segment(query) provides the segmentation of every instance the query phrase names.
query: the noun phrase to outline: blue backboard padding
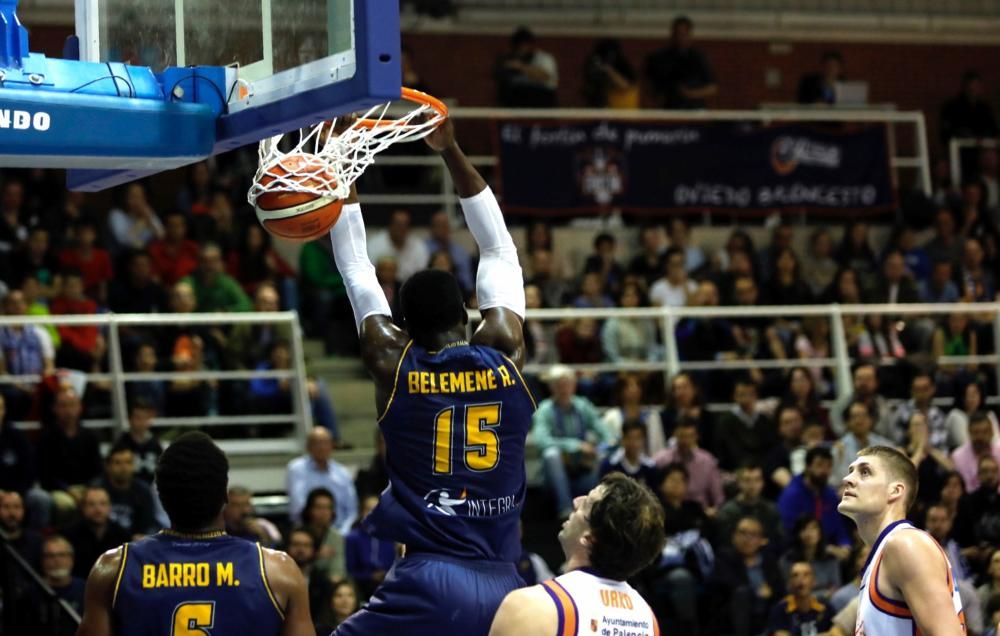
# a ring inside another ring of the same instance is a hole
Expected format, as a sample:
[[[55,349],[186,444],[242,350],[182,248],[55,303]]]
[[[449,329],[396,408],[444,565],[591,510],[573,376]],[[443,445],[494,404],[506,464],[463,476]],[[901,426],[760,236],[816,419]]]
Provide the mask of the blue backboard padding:
[[[217,122],[215,144],[206,155],[229,151],[281,132],[288,132],[342,114],[366,109],[372,106],[399,98],[401,83],[399,3],[392,0],[355,0],[355,19],[356,73],[352,78],[297,94],[271,103],[220,117]],[[98,191],[153,174],[160,170],[137,170],[133,167],[119,170],[69,170],[67,174],[68,187],[72,190]]]
[[[77,95],[102,95],[118,97],[129,97],[162,101],[164,96],[160,83],[150,68],[134,66],[116,62],[96,63],[50,58],[38,53],[32,53],[22,60],[22,68],[2,68],[4,76],[0,91],[0,100],[4,99],[9,89]]]

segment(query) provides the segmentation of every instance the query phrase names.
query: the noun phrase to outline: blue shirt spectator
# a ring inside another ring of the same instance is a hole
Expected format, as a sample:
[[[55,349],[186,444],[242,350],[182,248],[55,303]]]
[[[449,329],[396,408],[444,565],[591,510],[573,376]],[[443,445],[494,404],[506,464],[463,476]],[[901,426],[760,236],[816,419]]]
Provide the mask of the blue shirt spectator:
[[[778,508],[787,537],[791,536],[796,521],[803,516],[811,516],[819,520],[825,537],[834,545],[847,546],[851,545],[851,538],[837,509],[839,498],[835,490],[828,485],[833,463],[831,451],[825,447],[820,446],[810,449],[807,454],[805,471],[801,475],[794,477],[778,499]]]
[[[322,427],[315,427],[310,432],[307,439],[306,454],[289,462],[287,469],[286,486],[289,499],[289,517],[294,521],[299,520],[309,492],[317,488],[325,488],[334,494],[336,502],[335,526],[342,535],[348,534],[358,515],[358,501],[351,474],[344,466],[332,459],[333,441],[329,431]]]
[[[454,272],[463,290],[475,290],[475,284],[472,267],[472,258],[468,251],[462,246],[452,240],[451,234],[452,230],[448,214],[443,210],[435,213],[430,219],[430,236],[427,240],[427,250],[430,255],[438,251],[443,251],[448,253],[454,266]]]

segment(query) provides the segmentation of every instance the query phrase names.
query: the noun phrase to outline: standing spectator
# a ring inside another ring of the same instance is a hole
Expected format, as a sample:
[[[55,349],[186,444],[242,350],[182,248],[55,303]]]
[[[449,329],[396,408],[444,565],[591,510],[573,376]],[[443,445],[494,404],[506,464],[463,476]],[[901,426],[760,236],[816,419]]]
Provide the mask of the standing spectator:
[[[683,251],[672,246],[665,254],[665,268],[664,275],[654,283],[650,289],[649,296],[653,305],[660,306],[681,307],[688,304],[688,300],[697,290],[697,285],[694,281],[689,279],[685,266],[685,256]]]
[[[940,127],[942,139],[946,144],[954,137],[989,138],[997,136],[999,131],[992,107],[986,99],[985,84],[980,74],[973,70],[968,70],[962,75],[960,93],[942,106]]]
[[[809,250],[803,259],[801,271],[802,280],[808,285],[814,297],[819,297],[830,285],[838,268],[838,264],[832,257],[834,246],[832,237],[826,228],[819,228],[811,234],[809,242]]]
[[[703,53],[692,46],[693,22],[685,16],[679,16],[673,20],[670,42],[667,47],[657,50],[646,59],[646,76],[662,108],[671,109],[694,109],[705,108],[707,99],[718,94],[718,86],[707,59]]]
[[[573,497],[589,492],[597,484],[597,475],[602,453],[615,442],[604,425],[592,403],[586,398],[575,394],[577,382],[573,370],[563,365],[554,365],[546,377],[553,396],[540,403],[533,417],[533,435],[535,443],[541,452],[546,482],[556,499],[557,510],[561,518],[567,518],[572,512]]]
[[[373,263],[387,255],[393,256],[396,260],[398,268],[398,279],[401,284],[415,273],[426,268],[429,261],[428,246],[411,232],[411,213],[405,209],[396,209],[391,214],[388,226],[385,230],[374,232],[368,240],[367,247],[369,257]]]
[[[954,265],[950,260],[934,261],[929,279],[921,282],[919,286],[920,302],[945,304],[958,302],[960,298],[959,291],[953,280]]]
[[[309,492],[302,513],[302,528],[311,533],[317,547],[317,551],[314,567],[325,574],[331,582],[336,583],[346,578],[347,574],[345,563],[345,539],[335,526],[335,514],[336,502],[333,494],[325,488],[316,488]]]
[[[557,103],[556,91],[559,83],[558,68],[555,58],[550,54],[538,48],[534,34],[527,27],[519,27],[512,35],[510,41],[510,51],[504,54],[498,59],[494,72],[497,89],[498,102],[500,106],[516,108],[521,107],[554,107]]]
[[[585,261],[584,274],[594,273],[598,274],[602,292],[613,297],[621,292],[624,275],[624,268],[615,260],[616,246],[615,238],[611,234],[602,233],[596,236],[593,243],[594,251]]]
[[[742,463],[748,461],[763,463],[766,454],[777,442],[777,436],[773,422],[757,409],[757,386],[750,378],[742,377],[736,381],[733,396],[735,404],[730,412],[725,413],[719,417],[713,437],[719,466],[723,471],[733,471]]]
[[[160,283],[166,286],[172,286],[178,281],[190,275],[198,268],[199,260],[199,248],[196,242],[187,238],[188,234],[187,219],[184,213],[179,211],[174,211],[166,214],[164,224],[165,229],[163,237],[152,241],[148,247],[148,252],[152,260],[153,270]]]
[[[61,491],[53,494],[57,506],[66,507],[67,499],[66,491],[76,490],[98,478],[102,471],[102,462],[97,439],[91,431],[82,427],[80,418],[82,411],[81,399],[73,388],[64,385],[57,393],[53,407],[54,423],[43,430],[38,447],[39,475],[41,487],[49,491]]]
[[[109,227],[117,252],[129,249],[145,249],[153,240],[164,237],[165,230],[158,216],[148,202],[145,186],[139,182],[133,182],[124,186],[122,207],[113,209],[108,216]]]
[[[350,532],[345,539],[346,567],[348,575],[356,583],[363,598],[369,598],[388,573],[396,557],[396,549],[393,542],[379,539],[370,534],[364,525],[359,523]],[[363,497],[360,519],[364,519],[378,504],[378,495],[371,494]]]
[[[444,251],[449,255],[454,266],[454,272],[463,290],[473,290],[475,286],[472,270],[472,257],[466,249],[453,239],[451,222],[446,211],[440,210],[432,215],[430,221],[430,235],[427,241],[427,251],[432,254],[438,251]]]
[[[790,537],[790,546],[780,561],[784,575],[788,581],[795,563],[803,562],[809,564],[814,576],[814,583],[822,598],[826,599],[841,586],[840,564],[836,556],[829,552],[818,520],[812,516],[802,516],[796,522]]]
[[[813,636],[820,633],[826,633],[831,629],[833,613],[829,605],[821,601],[813,594],[816,578],[812,565],[806,561],[796,561],[789,567],[788,586],[790,594],[776,604],[771,609],[767,625],[767,636]]]
[[[625,423],[621,431],[621,440],[618,448],[611,453],[602,461],[599,471],[599,478],[611,472],[620,472],[652,488],[658,486],[658,473],[655,462],[645,453],[646,441],[646,427],[640,422],[629,421]]]
[[[159,313],[166,312],[168,308],[167,294],[163,287],[154,280],[152,261],[149,255],[142,251],[132,251],[126,256],[127,270],[126,275],[116,277],[110,287],[108,297],[109,308],[116,313]]]
[[[73,575],[82,578],[86,577],[99,556],[108,550],[116,548],[131,539],[126,529],[111,521],[111,503],[107,491],[99,486],[88,486],[83,493],[80,505],[80,521],[66,532],[66,537],[73,546],[75,555]]]
[[[45,539],[42,547],[41,574],[44,581],[55,593],[58,598],[66,602],[73,610],[82,616],[84,603],[85,583],[84,579],[73,575],[74,565],[74,554],[73,547],[67,539],[59,535],[53,535]],[[62,610],[53,603],[47,601],[42,597],[38,597],[34,603],[39,611],[39,633],[52,634],[71,634],[75,632],[75,624],[71,625]],[[58,632],[50,631],[58,627]]]
[[[696,420],[688,419],[681,419],[674,430],[673,445],[661,451],[655,458],[657,466],[662,467],[676,462],[685,467],[688,477],[688,487],[686,497],[699,503],[709,516],[714,516],[716,510],[724,501],[721,475],[717,461],[712,454],[698,446],[698,429]]]
[[[129,428],[128,432],[123,432],[115,443],[115,448],[127,448],[132,452],[134,460],[134,477],[150,486],[153,482],[157,460],[164,450],[159,441],[151,430],[152,424],[157,412],[152,403],[141,398],[130,401],[128,410]]]
[[[967,492],[972,492],[978,489],[980,485],[978,475],[979,461],[984,457],[992,457],[1000,464],[1000,444],[994,438],[993,424],[986,411],[975,411],[968,416],[968,440],[952,452],[951,459],[954,464],[954,469],[961,475]]]
[[[229,251],[226,258],[226,269],[228,274],[240,283],[246,294],[253,296],[260,287],[265,284],[271,285],[282,292],[287,307],[297,308],[297,291],[294,284],[295,272],[291,267],[273,247],[271,235],[257,223],[248,223],[244,228],[239,246]]]
[[[204,312],[244,312],[252,310],[252,302],[234,278],[225,273],[221,249],[217,244],[209,243],[201,247],[198,270],[181,280],[191,285],[195,293],[198,310]]]
[[[732,536],[739,521],[746,517],[752,517],[759,521],[769,544],[776,546],[781,544],[782,528],[780,516],[774,503],[762,497],[765,483],[763,470],[759,464],[745,463],[737,470],[737,496],[722,504],[715,517],[717,541],[722,545]]]
[[[661,277],[665,269],[663,232],[659,226],[647,225],[640,228],[639,239],[639,253],[635,255],[629,263],[628,273],[639,276],[644,286],[647,291],[657,279]]]
[[[838,488],[843,478],[847,475],[849,466],[857,457],[858,451],[871,446],[894,446],[893,441],[872,432],[874,427],[874,415],[868,406],[861,402],[853,402],[848,407],[846,416],[848,432],[836,441],[831,450],[834,458],[833,469],[829,476],[829,482],[832,488]]]
[[[37,325],[10,325],[0,327],[0,373],[8,375],[48,375],[54,371],[55,352],[51,338],[45,329]],[[11,419],[18,420],[27,416],[35,403],[36,385],[27,383],[5,384],[4,393]],[[3,300],[4,313],[8,316],[22,316],[28,314],[25,296],[22,291],[14,290],[9,292]]]
[[[840,499],[829,483],[833,462],[832,454],[827,447],[817,446],[808,451],[806,459],[806,468],[804,473],[793,478],[778,500],[778,507],[786,533],[791,536],[798,519],[803,516],[812,516],[820,522],[823,533],[831,543],[829,549],[839,557],[846,558],[851,542],[850,536],[837,509]]]
[[[642,377],[623,373],[619,379],[617,395],[617,406],[606,410],[602,419],[609,433],[615,438],[621,438],[626,425],[631,424],[641,425],[644,430],[644,453],[651,457],[667,446],[659,411],[654,408],[645,406],[643,398]]]
[[[919,371],[912,377],[911,384],[910,399],[897,407],[893,415],[893,419],[891,439],[898,443],[902,442],[908,429],[911,416],[916,412],[920,412],[925,416],[930,432],[929,444],[944,452],[955,446],[949,438],[948,430],[945,421],[945,415],[941,409],[932,403],[936,389],[933,379],[926,371]]]
[[[128,531],[129,535],[133,537],[151,534],[157,531],[160,526],[155,518],[155,505],[153,491],[147,483],[135,478],[135,456],[127,446],[116,446],[111,449],[105,459],[105,469],[103,477],[96,482],[109,496],[111,504],[110,520]]]
[[[103,347],[99,347],[98,340],[104,337],[99,334],[97,325],[88,325],[74,326],[67,325],[58,327],[61,344],[57,353],[56,362],[59,367],[90,371],[96,354],[103,351]],[[63,273],[64,282],[62,292],[50,302],[52,315],[93,315],[97,313],[97,304],[84,295],[84,285],[81,273],[77,270],[68,270]]]
[[[718,630],[724,634],[756,635],[764,632],[772,606],[783,596],[784,586],[779,566],[771,552],[765,549],[767,539],[760,523],[755,517],[745,517],[738,522],[730,540],[732,544],[720,550],[712,580],[712,607]]]
[[[598,40],[583,64],[583,95],[587,105],[592,108],[631,109],[639,108],[639,90],[635,73],[624,52],[620,41],[612,37]]]
[[[832,105],[836,103],[837,94],[836,85],[844,79],[843,72],[844,61],[842,55],[837,51],[827,51],[821,57],[821,71],[804,75],[800,80],[797,93],[797,101],[801,104],[823,104]]]
[[[289,499],[289,517],[298,521],[305,506],[308,494],[316,488],[326,488],[334,495],[336,502],[335,525],[341,535],[345,535],[350,529],[357,517],[358,505],[357,498],[350,472],[341,464],[332,459],[333,439],[328,431],[321,427],[314,427],[307,436],[306,454],[290,461],[287,468],[286,489]]]

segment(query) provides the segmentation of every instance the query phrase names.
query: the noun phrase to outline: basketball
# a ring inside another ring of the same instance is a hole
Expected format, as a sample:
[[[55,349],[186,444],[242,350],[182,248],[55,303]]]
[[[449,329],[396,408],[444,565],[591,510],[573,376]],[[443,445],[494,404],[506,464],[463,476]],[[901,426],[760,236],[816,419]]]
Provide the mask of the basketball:
[[[301,192],[290,189],[265,192],[257,197],[255,204],[256,215],[262,226],[274,236],[294,242],[306,242],[324,236],[339,219],[343,204],[342,200],[306,192]],[[309,154],[293,154],[285,157],[271,166],[260,179],[260,185],[266,189],[274,180],[283,180],[289,183],[289,187],[296,186],[304,188],[332,188],[334,179],[325,162]]]

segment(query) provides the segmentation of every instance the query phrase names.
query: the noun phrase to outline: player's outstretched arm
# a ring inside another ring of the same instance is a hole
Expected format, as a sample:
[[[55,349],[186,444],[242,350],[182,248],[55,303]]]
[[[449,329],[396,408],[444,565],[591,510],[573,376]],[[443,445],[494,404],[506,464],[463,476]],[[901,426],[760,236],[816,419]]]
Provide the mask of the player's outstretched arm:
[[[931,536],[921,532],[897,532],[886,544],[882,559],[882,569],[892,589],[898,590],[912,613],[918,632],[927,636],[965,636],[966,632],[953,604],[953,583],[947,575],[947,561]]]
[[[76,636],[113,636],[112,607],[114,588],[121,564],[121,547],[104,553],[93,566],[86,582],[85,594],[84,611]]]
[[[558,632],[558,618],[555,606],[542,587],[538,585],[513,591],[506,596],[495,616],[488,636],[550,636]]]
[[[522,272],[518,261],[517,252],[496,199],[484,180],[468,159],[456,141],[452,122],[447,120],[426,138],[428,145],[441,154],[455,183],[467,224],[479,247],[480,259],[476,284],[477,296],[483,320],[473,337],[473,342],[495,348],[509,356],[519,368],[523,365],[525,354],[523,331],[523,320],[525,309]]]
[[[380,413],[388,401],[394,381],[394,372],[400,356],[408,340],[406,334],[392,323],[389,304],[377,280],[375,269],[368,256],[364,222],[356,189],[352,186],[350,195],[346,200],[339,219],[330,233],[335,261],[343,279],[353,309],[360,338],[362,356],[366,367],[375,380],[377,389],[377,400]]]
[[[277,601],[284,611],[284,622],[280,636],[315,636],[315,628],[310,614],[308,588],[299,568],[287,554],[279,551],[264,549],[265,566],[269,583]]]

